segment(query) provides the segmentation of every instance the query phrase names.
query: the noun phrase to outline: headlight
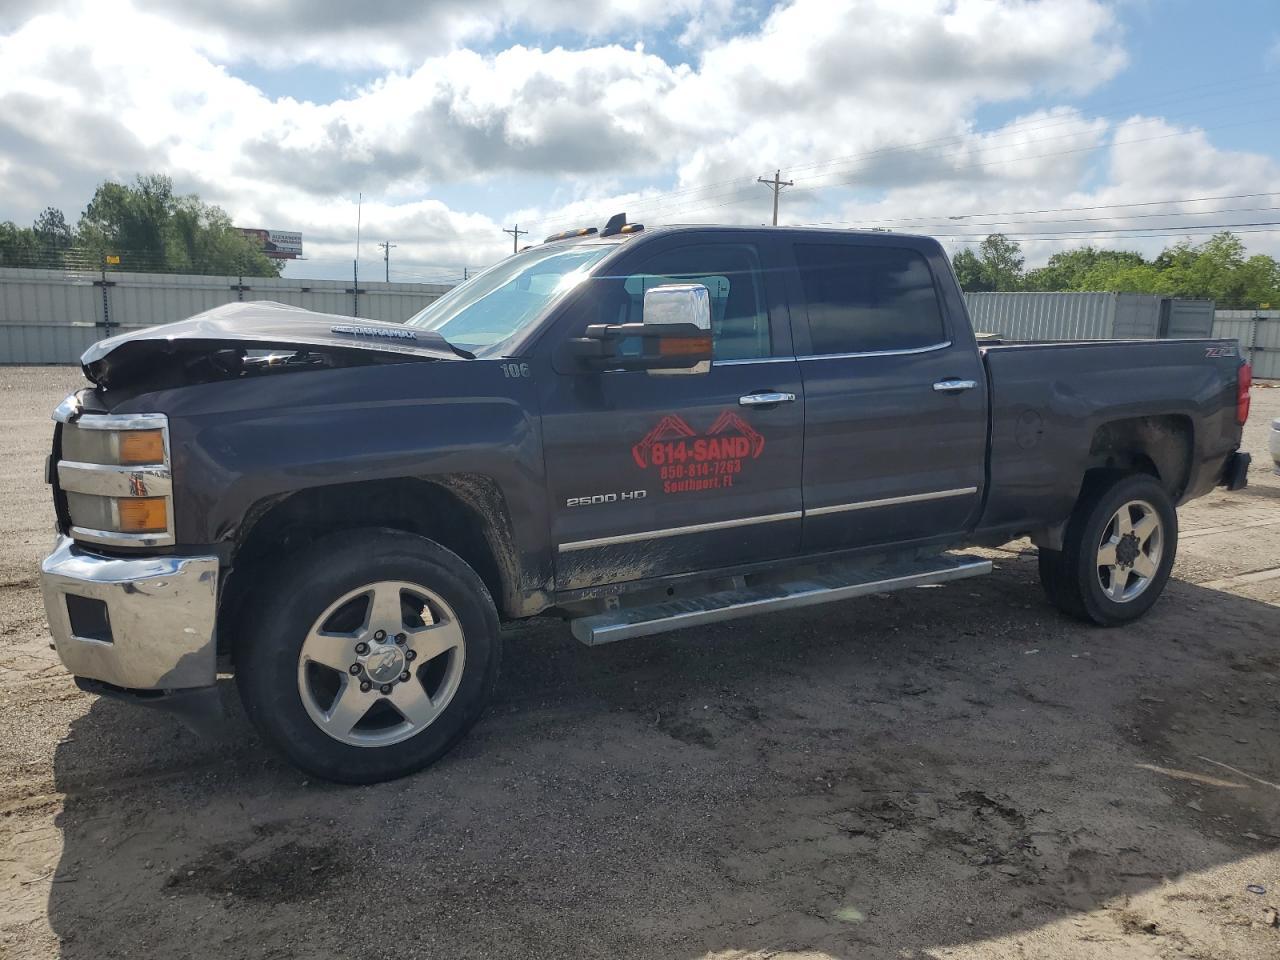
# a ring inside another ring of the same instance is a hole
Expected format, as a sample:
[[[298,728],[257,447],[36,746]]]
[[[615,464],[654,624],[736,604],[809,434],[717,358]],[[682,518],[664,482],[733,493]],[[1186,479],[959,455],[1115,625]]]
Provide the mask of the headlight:
[[[123,498],[94,495],[67,491],[68,509],[74,526],[83,530],[132,534],[145,533],[163,533],[168,529],[166,498],[160,497],[134,498]]]
[[[60,407],[54,417],[62,422],[61,455],[57,465],[58,485],[65,495],[71,536],[84,542],[123,546],[167,546],[174,542],[172,491],[167,417],[161,414],[103,415],[92,414],[78,415],[78,409]]]
[[[109,465],[150,465],[163,464],[165,460],[164,430],[158,429],[144,429],[125,431],[110,429],[84,429],[78,423],[64,432],[62,444],[63,460],[75,462]]]
[[[118,441],[119,462],[126,465],[143,464],[161,464],[166,463],[164,433],[158,429],[149,429],[116,434]]]

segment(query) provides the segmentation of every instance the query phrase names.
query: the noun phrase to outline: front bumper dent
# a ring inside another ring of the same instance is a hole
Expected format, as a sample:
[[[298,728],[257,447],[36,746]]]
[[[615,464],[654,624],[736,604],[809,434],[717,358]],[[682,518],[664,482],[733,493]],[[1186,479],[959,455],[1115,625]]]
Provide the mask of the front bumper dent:
[[[85,549],[67,537],[60,537],[53,552],[41,563],[41,583],[50,630],[61,661],[73,675],[133,690],[173,690],[210,686],[216,682],[215,629],[219,564],[216,556],[167,556],[107,557]]]

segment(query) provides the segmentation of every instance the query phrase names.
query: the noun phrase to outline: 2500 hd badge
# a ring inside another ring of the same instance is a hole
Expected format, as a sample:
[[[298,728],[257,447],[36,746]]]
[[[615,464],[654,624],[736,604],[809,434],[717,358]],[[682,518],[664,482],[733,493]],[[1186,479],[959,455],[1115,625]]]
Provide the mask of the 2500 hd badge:
[[[608,493],[566,498],[566,507],[574,507],[612,503],[623,501],[636,501],[646,499],[648,490],[640,489],[631,491],[625,491],[618,493]]]

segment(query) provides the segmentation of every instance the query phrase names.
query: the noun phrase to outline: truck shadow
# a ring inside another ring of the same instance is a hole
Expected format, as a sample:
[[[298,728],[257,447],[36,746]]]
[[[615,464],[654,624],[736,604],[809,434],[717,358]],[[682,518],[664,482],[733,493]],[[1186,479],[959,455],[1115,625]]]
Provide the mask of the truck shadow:
[[[1121,631],[1098,631],[1062,619],[1043,602],[1026,558],[1010,557],[993,577],[591,650],[577,646],[559,624],[532,624],[511,637],[500,697],[489,715],[452,756],[416,777],[375,787],[344,788],[313,782],[266,753],[235,707],[221,741],[200,741],[163,716],[96,701],[55,755],[63,848],[47,908],[63,957],[311,956],[699,956],[709,952],[804,950],[834,957],[909,957],[1034,931],[1109,943],[1116,952],[1132,937],[1152,948],[1196,944],[1195,924],[1261,909],[1262,901],[1233,880],[1225,890],[1214,871],[1246,869],[1280,842],[1280,757],[1274,749],[1280,608],[1176,581],[1148,619]],[[1275,932],[1243,925],[1229,935],[1273,943]]]
[[[1271,486],[1258,484],[1254,484],[1240,491],[1235,491],[1235,494],[1253,498],[1268,500],[1280,500],[1280,486]]]

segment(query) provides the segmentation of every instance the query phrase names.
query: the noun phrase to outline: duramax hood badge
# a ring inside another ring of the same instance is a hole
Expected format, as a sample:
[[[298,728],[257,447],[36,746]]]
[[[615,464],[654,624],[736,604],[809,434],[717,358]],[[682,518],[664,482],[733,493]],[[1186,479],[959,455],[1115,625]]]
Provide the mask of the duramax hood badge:
[[[411,330],[343,324],[331,326],[330,330],[334,333],[365,337],[375,337],[405,340],[418,340],[417,333]]]

